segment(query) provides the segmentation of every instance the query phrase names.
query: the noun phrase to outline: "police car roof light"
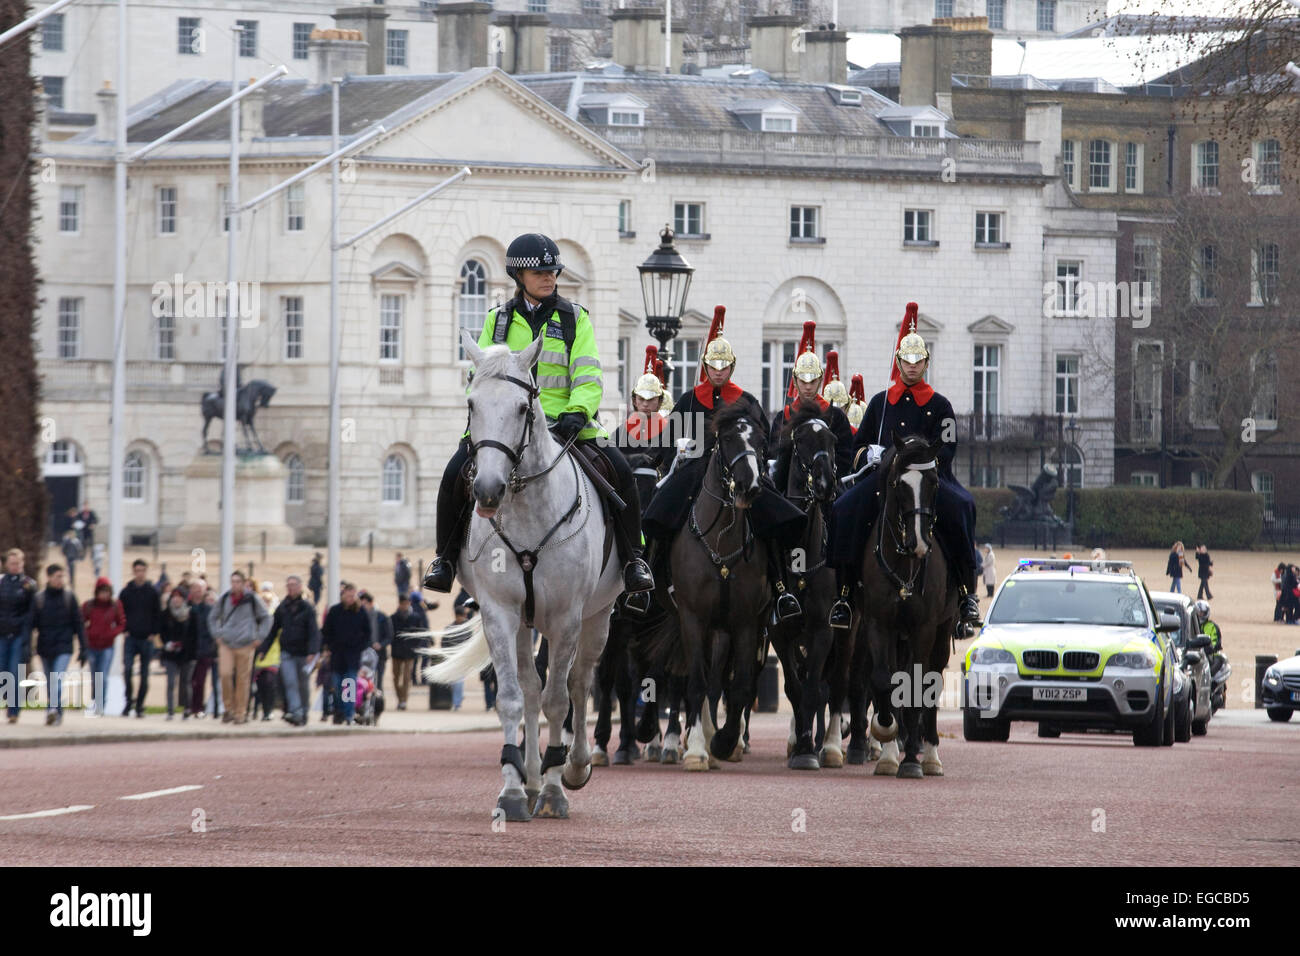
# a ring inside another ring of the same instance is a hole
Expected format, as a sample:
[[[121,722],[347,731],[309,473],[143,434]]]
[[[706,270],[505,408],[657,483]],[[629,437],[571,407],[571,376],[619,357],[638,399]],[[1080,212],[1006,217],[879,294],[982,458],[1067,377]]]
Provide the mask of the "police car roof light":
[[[1134,573],[1132,562],[1115,560],[1046,559],[1032,558],[1022,558],[1018,560],[1017,571],[1041,570],[1078,571],[1088,571],[1118,573],[1127,572],[1131,577]]]

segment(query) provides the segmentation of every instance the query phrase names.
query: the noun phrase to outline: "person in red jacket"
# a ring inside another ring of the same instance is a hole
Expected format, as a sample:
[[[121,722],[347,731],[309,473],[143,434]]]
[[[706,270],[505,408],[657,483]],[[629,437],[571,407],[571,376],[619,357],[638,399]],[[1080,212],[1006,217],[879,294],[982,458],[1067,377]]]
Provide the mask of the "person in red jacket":
[[[113,598],[112,585],[107,577],[99,577],[96,583],[94,598],[81,605],[89,649],[89,661],[93,677],[94,699],[94,715],[104,716],[107,694],[107,675],[112,663],[116,637],[126,630],[125,611],[120,601]]]

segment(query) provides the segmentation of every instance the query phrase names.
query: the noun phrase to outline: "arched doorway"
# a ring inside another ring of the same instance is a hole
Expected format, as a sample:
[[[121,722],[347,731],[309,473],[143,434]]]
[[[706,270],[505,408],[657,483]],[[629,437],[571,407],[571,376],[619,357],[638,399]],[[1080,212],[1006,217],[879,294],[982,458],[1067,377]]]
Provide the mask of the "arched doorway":
[[[82,502],[82,482],[85,472],[85,464],[79,448],[75,442],[66,439],[53,442],[49,445],[42,463],[42,473],[50,501],[48,532],[49,540],[58,542],[69,525],[68,510],[78,508]]]

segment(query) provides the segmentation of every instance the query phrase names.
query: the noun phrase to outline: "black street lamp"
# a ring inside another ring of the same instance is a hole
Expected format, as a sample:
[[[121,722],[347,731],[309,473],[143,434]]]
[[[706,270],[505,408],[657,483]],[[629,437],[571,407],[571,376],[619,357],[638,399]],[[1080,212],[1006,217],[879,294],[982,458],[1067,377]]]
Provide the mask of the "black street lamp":
[[[671,351],[669,345],[679,332],[694,268],[683,259],[673,246],[674,232],[666,225],[660,234],[661,244],[638,268],[648,331],[659,343],[659,353],[664,362],[666,377],[670,378],[672,371]]]

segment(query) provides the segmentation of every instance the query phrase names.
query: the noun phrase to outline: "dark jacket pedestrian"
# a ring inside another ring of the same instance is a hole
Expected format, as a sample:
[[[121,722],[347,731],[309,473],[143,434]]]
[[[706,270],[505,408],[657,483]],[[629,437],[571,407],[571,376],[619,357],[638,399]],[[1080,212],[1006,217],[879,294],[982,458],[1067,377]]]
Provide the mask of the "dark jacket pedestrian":
[[[1199,579],[1199,585],[1197,595],[1198,600],[1203,597],[1208,600],[1212,600],[1209,585],[1209,579],[1212,574],[1213,561],[1205,545],[1200,545],[1195,553],[1195,557],[1197,564],[1197,575]]]
[[[313,558],[309,569],[308,590],[313,594],[313,603],[319,606],[320,600],[320,596],[323,586],[323,580],[324,570],[320,560],[320,555],[316,554]]]
[[[83,546],[88,553],[93,548],[94,540],[94,529],[98,522],[97,514],[86,506],[77,513],[74,523],[80,522],[81,526],[79,530]]]
[[[410,609],[404,611],[400,609],[392,614],[389,619],[393,633],[391,650],[392,660],[410,660],[416,658],[416,648],[424,646],[428,639],[404,636],[410,633],[418,633],[425,630],[418,616]]]
[[[316,621],[315,607],[301,595],[297,597],[287,597],[282,600],[274,612],[271,631],[268,641],[278,633],[281,654],[300,657],[319,655],[321,644],[321,633]]]
[[[190,602],[191,611],[196,621],[196,659],[215,659],[218,655],[218,650],[215,639],[211,633],[209,626],[209,618],[212,607],[203,600]]]
[[[322,631],[322,644],[331,651],[332,666],[335,673],[355,672],[359,668],[361,652],[371,644],[371,629],[369,616],[361,606],[359,601],[350,606],[339,603],[328,609]]]
[[[161,657],[164,662],[184,662],[196,660],[198,653],[198,616],[187,602],[181,605],[183,611],[173,611],[171,604],[163,613],[160,635],[163,647]]]
[[[123,587],[118,597],[125,611],[128,635],[136,638],[147,637],[160,633],[161,617],[161,604],[159,592],[148,580],[140,584],[132,581]]]
[[[36,652],[45,662],[64,654],[72,655],[74,636],[77,643],[78,659],[84,660],[87,652],[84,624],[79,603],[70,588],[48,588],[35,594],[33,613],[33,630],[37,633]]]
[[[409,560],[399,555],[395,562],[394,575],[394,581],[397,593],[399,597],[408,593],[410,587],[412,575],[412,570]]]
[[[33,600],[37,590],[36,582],[22,573],[14,574],[5,573],[0,579],[0,639],[15,635],[29,640],[32,623]]]

